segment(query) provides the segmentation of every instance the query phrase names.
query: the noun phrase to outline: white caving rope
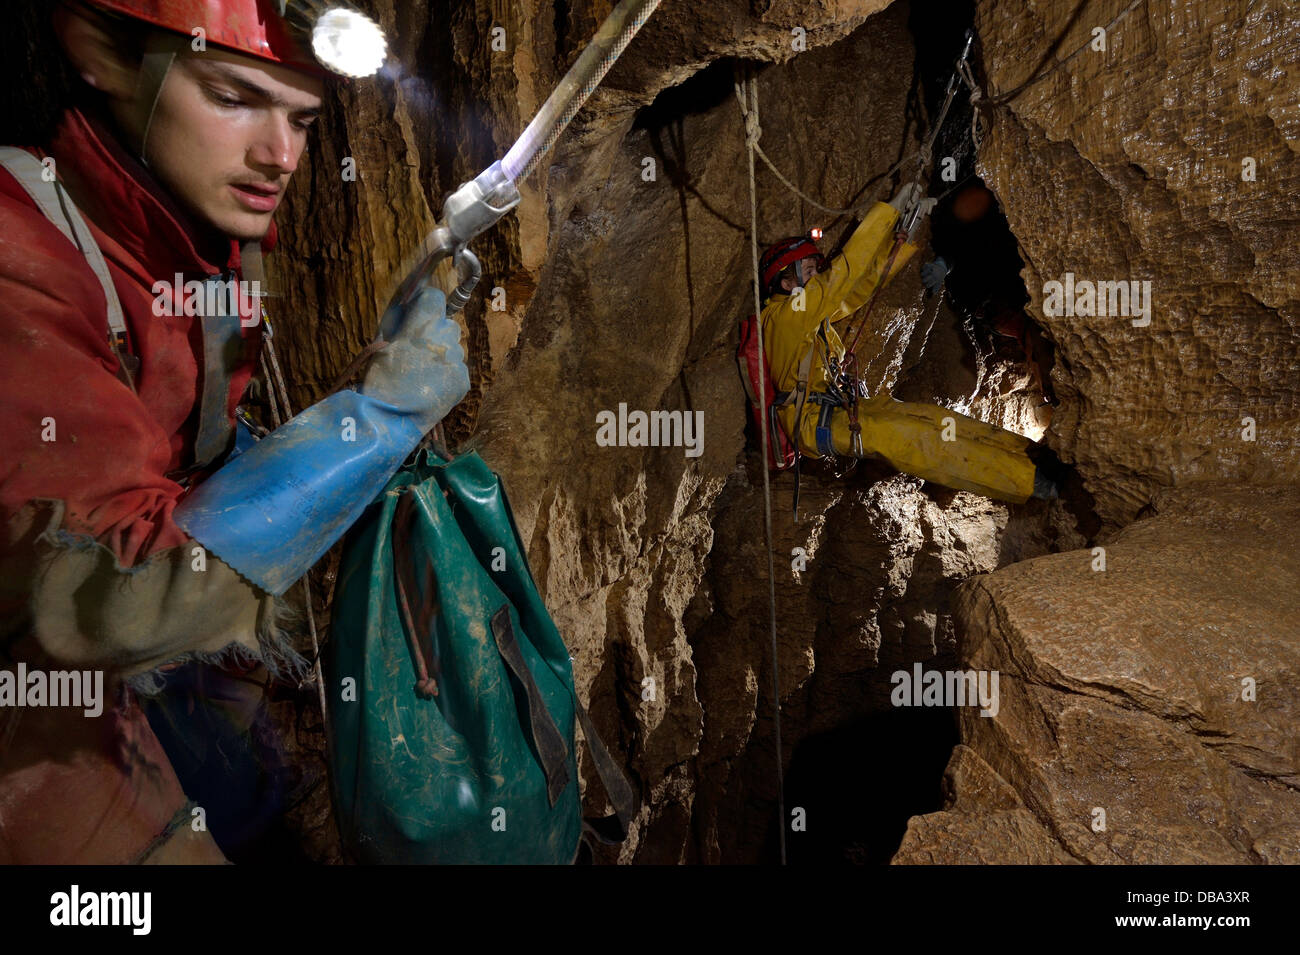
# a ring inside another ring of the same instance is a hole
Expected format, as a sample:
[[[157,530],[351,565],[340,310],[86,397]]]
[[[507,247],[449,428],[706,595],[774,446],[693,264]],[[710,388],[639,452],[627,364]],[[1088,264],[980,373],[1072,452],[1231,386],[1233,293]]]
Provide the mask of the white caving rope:
[[[871,201],[847,208],[837,208],[826,206],[802,191],[780,171],[762,149],[760,143],[762,132],[759,115],[757,78],[752,76],[747,80],[738,80],[734,87],[745,129],[750,200],[750,228],[754,307],[757,329],[759,378],[758,395],[765,395],[767,367],[762,319],[761,276],[759,265],[757,199],[755,156],[759,157],[782,184],[803,201],[826,214],[838,216],[858,213],[875,201],[874,194]],[[772,689],[780,861],[783,865],[787,862],[783,753],[781,730],[781,706],[775,584],[774,537],[772,519],[771,484],[769,468],[769,439],[767,427],[759,427],[764,500],[764,525],[766,545],[771,646]],[[918,178],[928,159],[934,137],[921,148],[905,155],[880,177],[883,183],[909,160],[916,158],[921,160]],[[908,333],[896,361],[900,364],[911,338]],[[976,88],[968,70],[961,77],[974,92]],[[943,109],[945,114],[952,97],[950,93]],[[972,130],[974,134],[977,120],[972,120]]]
[[[786,864],[786,847],[783,760],[776,610],[774,544],[769,466],[769,441],[767,428],[760,425],[763,482],[771,641],[772,694],[773,694],[779,842],[781,865]],[[762,317],[758,241],[757,199],[755,167],[755,153],[762,154],[757,142],[761,132],[759,124],[757,84],[752,78],[748,85],[750,104],[747,110],[741,84],[737,82],[736,89],[745,118],[750,202],[751,234],[751,251],[755,316],[757,327],[759,381],[758,394],[761,401],[766,392],[766,363]]]
[[[749,84],[754,90],[752,107],[747,107],[743,82],[735,83],[735,91],[745,125],[747,143],[773,174],[785,187],[802,200],[822,212],[836,216],[856,214],[871,206],[875,201],[874,197],[870,200],[848,208],[835,208],[824,205],[799,189],[779,170],[758,144],[762,134],[757,107],[757,78],[751,78]],[[883,183],[907,162],[919,155],[919,149],[905,155],[880,177]]]

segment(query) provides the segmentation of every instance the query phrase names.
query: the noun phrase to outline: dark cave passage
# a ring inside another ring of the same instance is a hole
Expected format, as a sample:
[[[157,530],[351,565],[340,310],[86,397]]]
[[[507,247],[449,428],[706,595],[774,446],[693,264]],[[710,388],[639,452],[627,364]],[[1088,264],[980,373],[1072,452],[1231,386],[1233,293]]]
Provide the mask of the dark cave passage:
[[[1024,266],[1017,241],[998,200],[977,171],[972,128],[973,110],[968,91],[960,85],[935,146],[929,194],[940,200],[931,216],[929,257],[942,257],[949,267],[944,294],[981,353],[1025,362],[1031,367],[1047,401],[1055,403],[1049,379],[1055,350],[1028,312],[1029,297],[1021,273]],[[974,3],[970,0],[947,3],[917,0],[911,4],[909,23],[916,46],[916,72],[928,117],[939,116],[954,62],[974,21]],[[968,56],[977,80],[983,79],[982,49],[977,36]],[[981,121],[986,127],[991,115],[984,109]]]
[[[959,741],[954,714],[951,709],[918,707],[881,712],[802,741],[796,748],[786,775],[787,859],[788,864],[887,864],[899,845],[911,817],[942,809],[940,781],[954,745]],[[764,862],[779,862],[779,843],[773,827],[764,846]],[[795,809],[804,810],[805,831],[790,831],[788,820]]]

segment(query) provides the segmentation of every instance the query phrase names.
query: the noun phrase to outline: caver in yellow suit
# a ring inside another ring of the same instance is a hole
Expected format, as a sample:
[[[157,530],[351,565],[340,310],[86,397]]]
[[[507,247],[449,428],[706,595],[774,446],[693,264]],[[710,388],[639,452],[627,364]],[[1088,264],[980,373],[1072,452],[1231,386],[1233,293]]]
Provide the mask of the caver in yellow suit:
[[[818,458],[835,455],[881,458],[896,469],[951,488],[971,491],[999,500],[1020,503],[1035,495],[1035,465],[1026,452],[1034,443],[1027,438],[936,405],[895,401],[887,392],[857,400],[857,416],[861,431],[861,446],[855,454],[847,409],[818,400],[828,389],[828,364],[839,368],[846,351],[834,327],[864,305],[882,278],[894,241],[894,229],[900,214],[891,204],[876,203],[829,266],[807,280],[801,297],[777,288],[764,305],[761,317],[767,361],[778,396],[797,391],[801,366],[807,360],[807,401],[792,400],[777,410],[780,423],[805,456]],[[905,241],[896,255],[889,279],[895,277],[917,249]]]

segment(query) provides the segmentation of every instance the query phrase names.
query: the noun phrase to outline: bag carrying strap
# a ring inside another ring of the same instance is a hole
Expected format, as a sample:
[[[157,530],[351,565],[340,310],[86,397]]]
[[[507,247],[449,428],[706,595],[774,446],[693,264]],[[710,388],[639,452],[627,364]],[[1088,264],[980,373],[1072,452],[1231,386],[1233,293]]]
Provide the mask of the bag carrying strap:
[[[403,619],[409,648],[417,675],[416,692],[425,697],[437,696],[439,692],[437,680],[440,676],[440,663],[433,649],[431,636],[432,622],[437,610],[436,587],[431,563],[427,565],[422,587],[416,580],[410,542],[410,532],[415,514],[415,499],[412,487],[402,494],[396,507],[393,522],[393,566],[399,606]],[[412,611],[412,595],[421,597],[418,618]],[[427,651],[419,642],[422,634],[427,636]]]
[[[574,695],[575,711],[582,728],[595,767],[616,815],[600,819],[584,819],[584,834],[606,845],[620,844],[626,839],[632,822],[641,808],[639,796],[633,789],[626,776],[610,754],[594,727],[586,709]]]
[[[0,150],[0,162],[36,204],[41,211],[81,252],[102,287],[107,307],[108,342],[118,360],[118,376],[134,393],[135,389],[132,373],[138,368],[138,359],[127,353],[127,334],[123,311],[104,257],[77,208],[60,182],[46,180],[46,166],[32,154],[13,146],[2,146]]]
[[[614,816],[598,819],[584,818],[584,843],[591,839],[610,845],[620,844],[626,840],[632,822],[640,811],[640,797],[606,747],[591,721],[589,714],[574,691],[571,696],[592,760],[614,810]],[[523,549],[504,484],[498,484],[505,511],[521,550]],[[442,451],[449,462],[454,457],[442,445]],[[536,582],[525,560],[525,566],[535,589]],[[441,435],[441,424],[437,432]]]
[[[554,806],[569,781],[567,766],[569,751],[544,701],[531,671],[526,664],[514,630],[508,605],[503,605],[491,618],[491,628],[499,654],[524,691],[529,711],[529,726],[534,746],[547,781],[547,792],[550,805]]]

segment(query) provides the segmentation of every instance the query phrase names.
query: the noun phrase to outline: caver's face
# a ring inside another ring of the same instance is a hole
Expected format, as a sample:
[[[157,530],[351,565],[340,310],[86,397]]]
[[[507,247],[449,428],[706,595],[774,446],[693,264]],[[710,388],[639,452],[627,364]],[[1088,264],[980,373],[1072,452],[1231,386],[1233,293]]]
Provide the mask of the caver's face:
[[[145,142],[145,159],[152,173],[191,214],[226,236],[242,241],[258,240],[266,234],[289,181],[306,149],[308,130],[320,111],[324,86],[319,78],[232,52],[210,49],[206,52],[178,56],[163,83]]]
[[[782,284],[789,291],[797,287],[805,286],[810,279],[818,272],[819,258],[810,256],[797,261],[795,268],[797,279],[791,278],[784,279]]]

